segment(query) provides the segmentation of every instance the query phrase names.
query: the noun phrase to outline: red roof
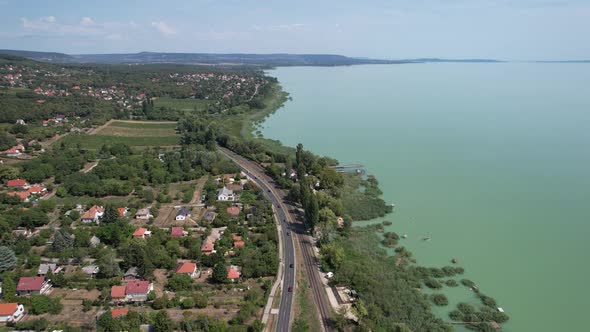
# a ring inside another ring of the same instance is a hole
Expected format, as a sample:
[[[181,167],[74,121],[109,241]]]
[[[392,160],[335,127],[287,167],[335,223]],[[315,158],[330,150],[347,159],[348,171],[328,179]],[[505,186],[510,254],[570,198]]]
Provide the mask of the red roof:
[[[118,213],[120,216],[124,216],[127,210],[126,208],[122,207],[117,209]]]
[[[103,212],[103,208],[104,207],[95,205],[93,206],[81,216],[81,219],[93,219],[95,218],[97,213],[99,212]]]
[[[29,193],[28,191],[24,191],[22,192],[8,192],[7,195],[12,196],[16,196],[20,198],[21,200],[25,200],[28,197]]]
[[[138,228],[133,234],[134,237],[140,237],[145,235],[146,231],[149,231],[145,228]]]
[[[234,241],[234,247],[242,247],[246,244],[245,243],[244,241]]]
[[[182,227],[172,227],[171,230],[171,236],[174,237],[183,237],[185,235],[184,230]]]
[[[150,284],[148,281],[132,281],[127,284],[126,290],[126,294],[137,294],[139,293],[146,294],[149,292]]]
[[[231,215],[234,216],[238,216],[240,212],[240,211],[239,207],[229,207],[225,210]]]
[[[32,194],[38,193],[42,193],[40,192],[46,191],[46,188],[40,185],[33,185],[35,186],[31,186],[28,190],[27,189],[28,193],[34,193]]]
[[[236,267],[232,266],[231,266],[227,268],[228,279],[238,279],[240,276],[240,272],[238,271]]]
[[[202,245],[201,250],[201,252],[212,252],[214,249],[214,245],[213,243],[209,241],[205,241]]]
[[[15,180],[10,180],[7,182],[7,186],[10,187],[20,187],[27,186],[28,184],[28,182],[26,180],[22,179],[13,179]]]
[[[0,303],[0,316],[9,316],[13,315],[16,311],[18,306],[18,303]]]
[[[196,268],[196,263],[190,262],[184,262],[179,264],[178,264],[175,270],[176,273],[191,273],[195,272]]]
[[[118,298],[123,298],[125,297],[125,293],[126,287],[124,286],[112,286],[111,291],[111,298],[115,299]]]
[[[126,308],[123,308],[119,309],[113,309],[111,310],[111,314],[112,318],[118,318],[118,317],[123,315],[127,315],[129,311],[130,310]]]
[[[17,287],[17,291],[40,291],[45,281],[45,277],[21,277],[19,280]]]

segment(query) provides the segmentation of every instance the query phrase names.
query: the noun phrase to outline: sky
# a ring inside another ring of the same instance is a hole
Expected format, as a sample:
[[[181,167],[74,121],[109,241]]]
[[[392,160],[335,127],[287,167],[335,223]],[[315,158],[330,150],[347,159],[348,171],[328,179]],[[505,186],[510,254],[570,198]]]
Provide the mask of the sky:
[[[61,52],[71,54],[94,53],[131,53],[143,51],[175,52],[244,53],[317,53],[388,59],[400,59],[426,57],[455,58],[489,58],[507,60],[539,60],[590,59],[590,0],[318,0],[276,1],[230,0],[106,0],[96,1],[74,0],[0,0],[0,49],[16,49]]]

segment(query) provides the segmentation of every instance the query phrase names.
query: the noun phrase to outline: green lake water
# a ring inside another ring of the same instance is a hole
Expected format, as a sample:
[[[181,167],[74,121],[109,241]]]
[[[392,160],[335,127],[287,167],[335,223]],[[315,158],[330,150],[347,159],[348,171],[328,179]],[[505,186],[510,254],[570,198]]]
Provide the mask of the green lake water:
[[[466,270],[464,277],[474,280],[483,292],[495,298],[512,319],[503,328],[507,331],[588,331],[587,315],[590,293],[588,289],[590,232],[590,64],[540,64],[518,63],[479,64],[449,64],[377,65],[327,68],[309,67],[279,68],[268,73],[276,77],[293,99],[262,125],[263,135],[293,146],[300,142],[313,152],[334,157],[344,163],[363,163],[369,174],[376,175],[383,189],[385,201],[397,204],[394,213],[384,218],[393,222],[389,229],[409,236],[400,243],[409,248],[422,266],[447,266],[454,257]],[[477,303],[472,292],[461,286],[454,289],[446,288],[452,302],[463,301]],[[436,310],[446,320],[451,306]]]

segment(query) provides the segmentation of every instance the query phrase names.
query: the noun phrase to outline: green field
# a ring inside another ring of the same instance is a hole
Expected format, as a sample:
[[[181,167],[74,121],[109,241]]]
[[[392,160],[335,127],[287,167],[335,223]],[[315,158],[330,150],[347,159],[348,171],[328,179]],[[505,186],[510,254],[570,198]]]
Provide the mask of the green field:
[[[115,121],[103,128],[98,129],[94,135],[82,134],[74,134],[68,135],[58,142],[58,144],[64,143],[67,145],[75,145],[80,144],[83,148],[90,149],[99,149],[104,145],[112,145],[118,143],[126,144],[132,147],[140,147],[160,146],[162,147],[180,144],[180,137],[176,132],[176,123],[166,123],[156,122],[152,123],[144,122],[129,122]]]
[[[177,99],[166,97],[160,97],[154,100],[154,107],[157,108],[164,107],[182,111],[202,111],[208,109],[211,101],[207,100],[191,99]]]

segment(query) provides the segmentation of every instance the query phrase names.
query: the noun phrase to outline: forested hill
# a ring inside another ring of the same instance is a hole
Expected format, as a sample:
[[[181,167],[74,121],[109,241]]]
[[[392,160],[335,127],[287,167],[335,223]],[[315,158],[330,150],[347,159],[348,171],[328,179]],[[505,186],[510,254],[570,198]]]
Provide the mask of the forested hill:
[[[125,54],[87,54],[71,55],[60,53],[39,52],[12,50],[0,50],[0,54],[6,54],[19,56],[35,60],[62,63],[102,63],[111,64],[134,63],[166,63],[189,64],[224,64],[270,66],[330,66],[364,64],[388,64],[413,62],[408,60],[382,60],[363,58],[353,58],[340,55],[322,54],[241,54],[237,53],[227,54],[205,53],[171,53],[145,52]]]

